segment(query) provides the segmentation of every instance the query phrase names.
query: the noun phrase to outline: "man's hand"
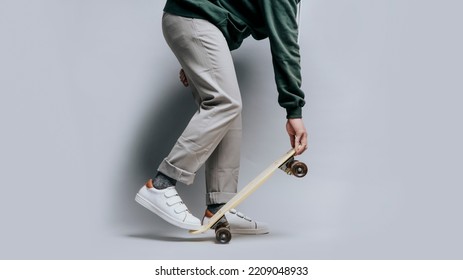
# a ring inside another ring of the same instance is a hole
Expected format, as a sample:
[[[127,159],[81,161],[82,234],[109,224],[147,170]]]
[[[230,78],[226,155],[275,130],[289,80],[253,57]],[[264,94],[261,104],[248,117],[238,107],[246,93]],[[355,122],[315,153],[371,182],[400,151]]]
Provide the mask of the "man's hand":
[[[183,69],[181,69],[179,73],[179,76],[180,80],[185,87],[188,87],[189,85],[189,83],[185,73]]]
[[[299,155],[303,153],[307,148],[308,147],[307,142],[307,132],[303,122],[302,119],[298,118],[296,119],[288,119],[286,125],[286,129],[290,138],[291,146],[296,149],[296,154],[294,155]]]

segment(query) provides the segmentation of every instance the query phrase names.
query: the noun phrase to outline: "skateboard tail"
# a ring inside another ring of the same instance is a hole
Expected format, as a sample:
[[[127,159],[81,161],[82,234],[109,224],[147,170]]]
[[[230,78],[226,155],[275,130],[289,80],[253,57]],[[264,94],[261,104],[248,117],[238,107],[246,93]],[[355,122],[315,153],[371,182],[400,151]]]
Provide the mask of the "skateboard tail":
[[[217,212],[210,220],[208,224],[204,225],[198,229],[188,231],[192,234],[196,234],[203,233],[210,229],[225,213],[234,208],[258,189],[274,172],[290,158],[295,154],[295,150],[292,149],[286,153],[286,154],[263,171],[255,178],[250,182],[238,193]]]

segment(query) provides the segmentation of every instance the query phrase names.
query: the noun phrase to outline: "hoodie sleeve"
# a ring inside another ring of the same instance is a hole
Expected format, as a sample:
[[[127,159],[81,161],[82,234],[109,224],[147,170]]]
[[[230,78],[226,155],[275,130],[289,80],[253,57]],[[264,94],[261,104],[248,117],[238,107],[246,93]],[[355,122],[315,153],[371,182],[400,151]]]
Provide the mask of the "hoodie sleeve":
[[[272,56],[275,77],[278,93],[278,102],[287,112],[287,118],[302,118],[302,108],[305,104],[303,91],[301,89],[301,77],[300,56],[298,39],[297,8],[298,0],[260,0],[260,5],[264,14],[264,19],[267,29]]]

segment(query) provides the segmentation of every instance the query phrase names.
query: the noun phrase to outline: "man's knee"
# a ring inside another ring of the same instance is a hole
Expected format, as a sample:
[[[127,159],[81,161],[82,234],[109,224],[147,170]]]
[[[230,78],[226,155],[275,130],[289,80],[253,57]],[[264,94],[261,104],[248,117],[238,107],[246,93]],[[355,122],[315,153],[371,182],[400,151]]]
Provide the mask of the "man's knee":
[[[233,100],[230,102],[229,109],[231,113],[232,113],[234,117],[236,117],[240,115],[242,111],[242,105],[241,100]]]

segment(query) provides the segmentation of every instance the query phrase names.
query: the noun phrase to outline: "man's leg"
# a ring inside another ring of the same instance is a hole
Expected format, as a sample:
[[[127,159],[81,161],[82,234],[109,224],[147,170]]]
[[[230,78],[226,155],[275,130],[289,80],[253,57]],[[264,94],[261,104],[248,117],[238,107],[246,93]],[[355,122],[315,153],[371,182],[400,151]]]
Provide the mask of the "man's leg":
[[[196,171],[203,165],[240,117],[241,109],[241,100],[240,93],[232,58],[225,39],[219,29],[206,20],[186,18],[165,14],[163,18],[163,31],[167,42],[178,59],[188,78],[190,84],[194,87],[199,103],[199,108],[177,141],[170,153],[160,165],[158,171],[178,181],[188,184],[193,182]],[[175,117],[175,111],[173,115],[165,117]]]
[[[138,202],[167,221],[177,226],[189,229],[199,228],[201,222],[191,214],[176,191],[174,186],[176,181],[188,184],[192,184],[196,172],[216,149],[219,144],[240,117],[241,111],[241,99],[232,58],[225,39],[220,31],[212,24],[204,20],[194,19],[165,14],[163,18],[163,32],[167,42],[178,59],[187,76],[192,87],[199,106],[198,110],[187,126],[169,154],[158,167],[159,172],[154,181],[149,181],[141,188],[136,197]],[[171,118],[184,112],[174,112],[164,117]]]
[[[241,115],[234,120],[227,133],[211,155],[206,162],[205,168],[206,176],[206,203],[211,211],[216,212],[214,208],[229,201],[237,192],[238,178],[239,174],[240,158],[241,142],[242,126]]]

